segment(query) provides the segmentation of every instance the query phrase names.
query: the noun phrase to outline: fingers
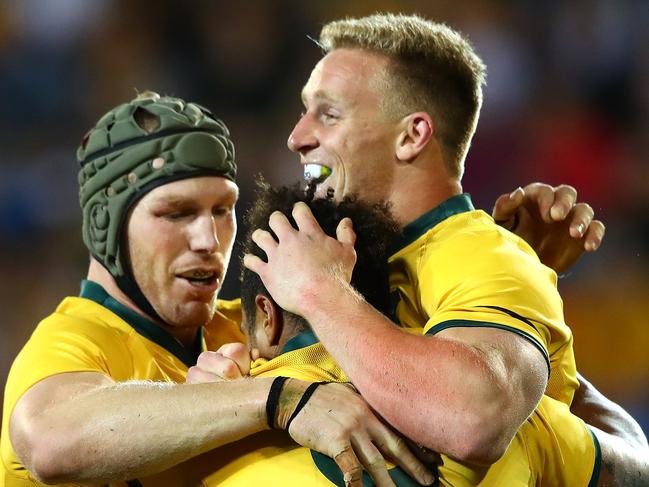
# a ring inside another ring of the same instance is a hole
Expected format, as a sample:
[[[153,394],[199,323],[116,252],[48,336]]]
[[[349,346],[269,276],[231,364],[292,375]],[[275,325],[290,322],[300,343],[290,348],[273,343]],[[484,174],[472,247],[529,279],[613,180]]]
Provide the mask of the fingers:
[[[513,218],[517,210],[523,203],[525,194],[523,189],[519,187],[511,193],[502,194],[495,202],[492,212],[493,219],[508,228],[507,222],[510,222]]]
[[[572,213],[569,218],[570,227],[569,230],[571,237],[578,239],[583,237],[586,231],[590,225],[594,216],[594,212],[590,205],[584,203],[580,203],[573,208]]]
[[[587,252],[592,252],[598,249],[601,244],[605,234],[605,226],[601,221],[597,220],[593,220],[587,230],[584,236],[584,247]]]
[[[295,230],[285,215],[279,211],[275,211],[270,215],[269,220],[269,226],[273,231],[277,237],[279,241],[281,241],[286,238],[290,235],[295,232]],[[256,230],[253,234],[257,232],[261,230]],[[275,244],[276,247],[276,241]]]
[[[374,439],[374,443],[382,455],[391,459],[412,477],[416,479],[420,484],[429,485],[435,481],[435,477],[416,455],[410,449],[404,439],[384,425],[380,423],[379,430],[373,430],[372,435]]]
[[[391,487],[395,485],[389,474],[383,457],[379,451],[374,445],[368,436],[364,435],[360,439],[358,435],[352,438],[352,445],[357,456],[364,468],[370,475],[378,487],[388,486]]]
[[[223,345],[217,350],[217,354],[220,354],[224,357],[233,361],[238,367],[242,375],[249,375],[251,360],[251,354],[248,348],[245,344],[236,342],[238,343],[228,343]]]
[[[268,231],[260,229],[257,229],[252,233],[251,238],[254,243],[270,257],[271,253],[278,247],[278,243]],[[286,218],[280,212],[276,212],[284,218]],[[275,213],[270,217],[272,217]]]
[[[356,235],[353,229],[353,224],[351,218],[343,218],[339,223],[336,229],[336,237],[339,242],[353,246],[355,245]]]
[[[221,354],[217,352],[208,351],[200,354],[196,366],[208,373],[219,377],[226,380],[234,380],[244,377],[236,362],[229,358],[225,357]]]
[[[356,487],[362,487],[362,477],[363,469],[350,444],[344,449],[334,456],[334,460],[342,472],[345,486]]]
[[[299,202],[294,205],[292,212],[292,215],[297,225],[298,229],[302,232],[313,235],[324,234],[321,228],[307,204],[303,202]]]
[[[252,254],[245,254],[243,260],[243,266],[261,276],[262,276],[263,272],[267,265],[261,258]]]
[[[526,203],[529,205],[537,207],[542,220],[546,223],[551,223],[553,220],[550,214],[551,209],[555,202],[555,195],[554,188],[546,184],[540,183],[531,183],[524,188]]]
[[[196,366],[193,366],[188,369],[188,372],[186,378],[185,383],[192,384],[218,382],[223,380],[222,378],[215,374],[210,373]]]
[[[550,216],[553,221],[563,221],[569,214],[575,205],[577,198],[577,192],[574,187],[567,185],[560,185],[553,189],[554,193],[554,201],[550,209]]]

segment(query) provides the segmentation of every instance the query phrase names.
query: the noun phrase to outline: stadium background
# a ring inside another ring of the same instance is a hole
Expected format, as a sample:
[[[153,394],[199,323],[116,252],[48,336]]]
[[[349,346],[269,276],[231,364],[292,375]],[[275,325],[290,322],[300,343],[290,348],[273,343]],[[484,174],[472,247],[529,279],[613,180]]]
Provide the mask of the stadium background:
[[[76,294],[88,260],[81,239],[74,152],[84,132],[105,110],[147,88],[204,103],[228,123],[237,147],[243,210],[250,201],[253,175],[262,171],[272,183],[293,182],[301,176],[296,157],[286,150],[285,140],[301,110],[298,94],[320,52],[306,36],[316,37],[323,22],[346,15],[361,15],[379,11],[417,12],[457,27],[469,36],[489,68],[483,113],[467,165],[465,188],[482,208],[490,208],[497,194],[534,180],[573,184],[607,224],[607,236],[600,252],[585,257],[560,283],[568,321],[574,329],[578,368],[605,393],[625,406],[649,430],[649,188],[649,4],[646,0],[504,1],[346,1],[250,0],[243,2],[157,0],[3,0],[0,6],[0,386],[4,383],[11,361],[40,318],[51,312],[64,295]],[[223,295],[236,296],[238,268],[232,265]]]

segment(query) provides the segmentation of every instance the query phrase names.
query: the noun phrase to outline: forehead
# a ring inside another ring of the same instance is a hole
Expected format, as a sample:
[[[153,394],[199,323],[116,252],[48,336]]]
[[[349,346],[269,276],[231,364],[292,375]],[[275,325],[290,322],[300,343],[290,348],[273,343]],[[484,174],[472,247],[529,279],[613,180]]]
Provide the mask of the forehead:
[[[154,203],[161,202],[204,201],[227,200],[233,203],[238,199],[238,186],[233,182],[223,177],[215,176],[203,176],[184,179],[167,183],[153,189],[142,198],[142,202]]]
[[[310,98],[332,98],[332,102],[338,99],[355,100],[359,92],[372,92],[376,82],[385,75],[389,59],[384,55],[361,49],[340,48],[332,51],[322,58],[314,68],[302,92],[302,98],[306,100]]]

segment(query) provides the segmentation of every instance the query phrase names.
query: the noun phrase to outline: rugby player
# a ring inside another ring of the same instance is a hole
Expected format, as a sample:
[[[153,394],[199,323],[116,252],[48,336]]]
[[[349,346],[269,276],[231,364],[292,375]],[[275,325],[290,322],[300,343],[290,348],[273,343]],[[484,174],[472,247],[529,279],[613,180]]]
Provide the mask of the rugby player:
[[[419,443],[467,463],[491,464],[501,457],[519,428],[535,409],[543,394],[568,406],[587,397],[588,419],[604,450],[604,478],[614,475],[619,483],[643,482],[648,470],[647,440],[638,425],[626,412],[608,402],[577,375],[570,329],[563,321],[562,304],[556,290],[556,274],[543,265],[526,243],[496,226],[486,214],[475,210],[461,185],[465,159],[481,107],[484,66],[465,39],[452,29],[414,16],[380,15],[332,22],[323,28],[319,41],[326,54],[313,70],[301,95],[306,109],[289,137],[289,147],[300,154],[302,163],[309,169],[319,166],[327,174],[319,189],[321,196],[332,190],[338,198],[353,193],[370,202],[388,200],[406,238],[390,260],[397,327],[370,306],[347,284],[354,261],[354,233],[349,221],[342,221],[335,240],[324,235],[305,205],[298,203],[291,213],[300,230],[293,229],[283,214],[274,213],[269,220],[275,237],[261,230],[252,235],[269,260],[247,255],[243,264],[258,273],[279,306],[307,319],[322,342],[370,404],[397,429]],[[590,237],[579,224],[572,232],[582,239]],[[526,208],[518,208],[519,223],[531,215]],[[595,482],[598,475],[595,462],[586,467]],[[549,204],[543,217],[556,213]],[[419,334],[403,332],[405,328],[417,330]]]

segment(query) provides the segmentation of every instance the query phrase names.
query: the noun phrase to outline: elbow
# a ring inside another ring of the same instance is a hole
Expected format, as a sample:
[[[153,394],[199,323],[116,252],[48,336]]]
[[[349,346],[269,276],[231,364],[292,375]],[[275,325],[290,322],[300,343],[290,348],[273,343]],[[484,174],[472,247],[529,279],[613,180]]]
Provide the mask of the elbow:
[[[61,445],[46,439],[42,439],[33,445],[31,450],[24,460],[24,465],[33,477],[40,482],[44,484],[51,485],[72,482],[79,480],[75,466],[74,455],[69,455]]]
[[[471,464],[482,465],[491,465],[500,459],[504,454],[512,440],[513,436],[506,428],[494,428],[493,425],[483,425],[478,428],[471,428],[464,436],[465,440],[461,444],[457,445],[457,452],[453,455],[457,460]]]
[[[10,426],[10,439],[18,458],[24,466],[37,481],[47,485],[58,484],[75,480],[73,469],[76,455],[70,455],[67,446],[66,435],[54,435],[45,433],[46,428],[38,427],[35,421],[29,421],[22,418],[15,421],[13,417]]]
[[[482,408],[478,411],[471,411],[463,415],[463,420],[460,425],[460,433],[457,437],[459,441],[456,446],[456,450],[452,456],[458,460],[477,465],[491,465],[500,459],[504,454],[521,424],[516,414],[508,414],[507,411],[512,411],[511,404],[501,401],[493,401],[490,405]]]

